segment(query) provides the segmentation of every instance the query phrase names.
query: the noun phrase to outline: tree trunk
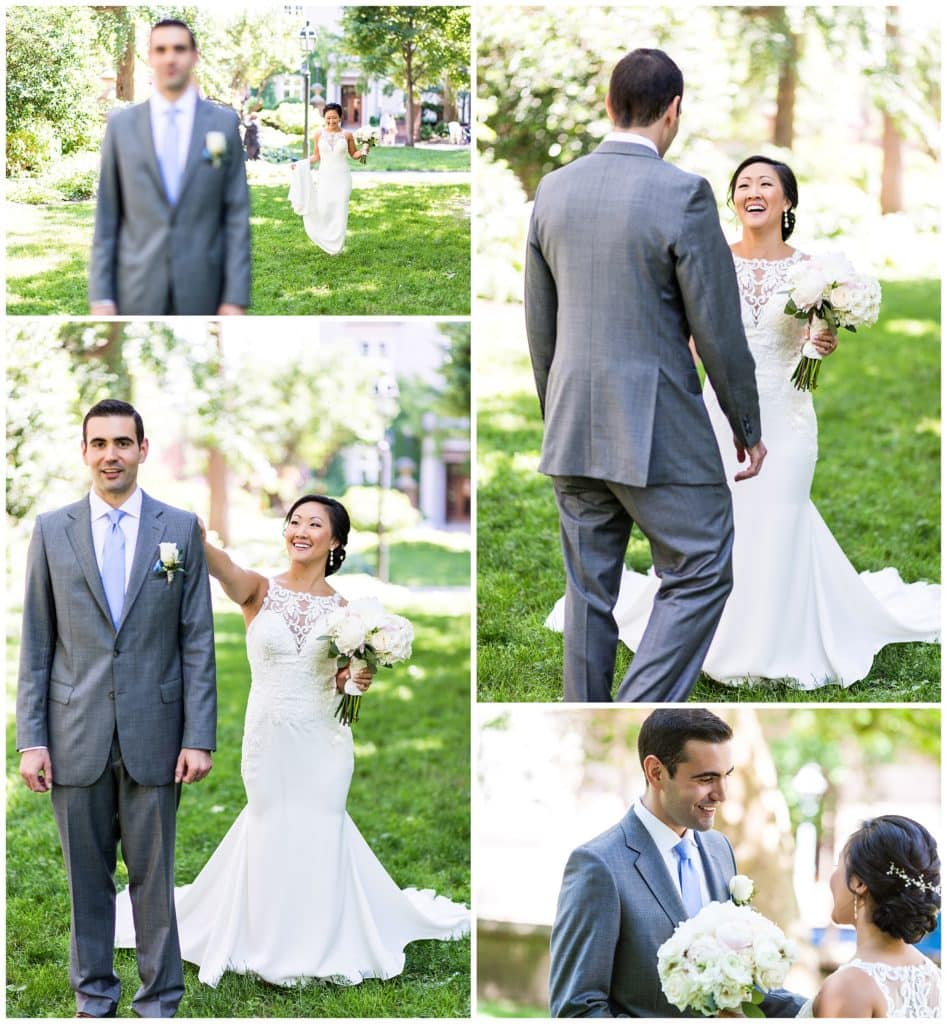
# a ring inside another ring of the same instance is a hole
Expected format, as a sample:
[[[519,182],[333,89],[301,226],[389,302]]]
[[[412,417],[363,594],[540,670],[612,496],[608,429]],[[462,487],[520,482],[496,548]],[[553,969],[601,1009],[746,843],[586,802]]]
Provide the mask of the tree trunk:
[[[414,83],[413,72],[413,50],[409,46],[406,58],[406,146],[413,147],[417,128],[415,122]]]
[[[208,528],[217,533],[223,545],[227,546],[230,542],[229,531],[229,505],[228,472],[226,457],[217,445],[208,448],[207,475],[210,495]]]
[[[116,69],[116,100],[132,102],[135,98],[134,77],[136,56],[135,51],[135,25],[133,21],[129,23],[124,52],[119,58]]]
[[[442,80],[443,100],[443,120],[446,124],[453,120],[459,120],[457,116],[457,106],[456,95],[449,80],[449,76],[445,75]]]
[[[228,468],[225,454],[217,444],[211,444],[207,450],[207,478],[209,490],[209,507],[208,528],[216,532],[224,546],[229,545],[229,513]],[[217,375],[222,378],[223,368],[222,327],[221,321],[211,321],[208,325],[208,334],[217,356]]]
[[[903,141],[896,123],[887,110],[883,110],[881,193],[881,210],[883,214],[901,212],[903,208],[903,198],[902,153]],[[897,8],[889,7],[886,10],[886,22],[885,31],[888,56],[887,61],[888,78],[892,81],[897,81],[900,73],[899,46],[899,29],[897,19]]]
[[[780,62],[776,101],[776,111],[773,126],[772,144],[788,149],[792,147],[794,139],[794,113],[797,83],[798,82],[797,69],[800,53],[800,41],[797,35],[787,30],[786,35],[786,50]]]

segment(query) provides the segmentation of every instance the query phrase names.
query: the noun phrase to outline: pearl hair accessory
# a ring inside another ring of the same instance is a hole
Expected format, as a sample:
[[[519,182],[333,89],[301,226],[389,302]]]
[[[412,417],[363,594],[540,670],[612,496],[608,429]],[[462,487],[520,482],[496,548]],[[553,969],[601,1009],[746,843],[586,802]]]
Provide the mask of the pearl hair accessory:
[[[886,873],[889,876],[894,876],[900,878],[907,884],[915,887],[923,891],[928,890],[935,894],[939,895],[941,891],[941,886],[932,884],[917,876],[911,876],[892,862],[891,862]]]

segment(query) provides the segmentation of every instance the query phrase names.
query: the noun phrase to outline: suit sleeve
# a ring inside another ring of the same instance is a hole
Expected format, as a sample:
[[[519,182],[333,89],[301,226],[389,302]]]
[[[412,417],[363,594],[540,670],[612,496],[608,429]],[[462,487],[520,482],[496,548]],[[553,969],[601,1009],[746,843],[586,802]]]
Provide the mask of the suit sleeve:
[[[116,263],[119,227],[121,216],[121,192],[115,143],[115,131],[113,121],[109,118],[101,150],[99,180],[92,250],[90,260],[88,298],[90,303],[109,301],[117,302]]]
[[[675,243],[676,273],[692,337],[708,377],[736,438],[749,448],[760,440],[760,415],[754,361],[748,347],[742,323],[738,286],[731,253],[722,233],[712,191],[707,181],[701,177],[686,207],[679,237]]]
[[[538,209],[540,189],[537,187],[529,229],[525,260],[524,300],[527,338],[541,413],[545,417],[546,388],[550,368],[555,352],[558,305],[557,288],[551,271],[543,254],[538,235]]]
[[[221,302],[247,308],[250,302],[251,257],[250,250],[250,201],[245,158],[236,117],[234,117],[229,133],[228,146],[231,156],[228,162],[228,177],[224,200],[223,223],[225,251],[224,262],[224,275]]]
[[[41,518],[34,528],[28,552],[22,622],[20,660],[17,691],[16,728],[16,748],[20,750],[31,747],[48,746],[47,706],[50,676],[55,646],[57,624]]]
[[[614,878],[602,861],[587,849],[579,848],[571,854],[566,866],[551,938],[550,973],[550,1012],[553,1017],[613,1017],[608,997],[620,928],[620,899]]]
[[[217,707],[213,617],[209,581],[200,531],[195,516],[191,525],[191,536],[188,543],[188,565],[184,576],[179,628],[181,655],[184,707],[184,726],[182,747],[209,750],[216,748],[216,725]]]

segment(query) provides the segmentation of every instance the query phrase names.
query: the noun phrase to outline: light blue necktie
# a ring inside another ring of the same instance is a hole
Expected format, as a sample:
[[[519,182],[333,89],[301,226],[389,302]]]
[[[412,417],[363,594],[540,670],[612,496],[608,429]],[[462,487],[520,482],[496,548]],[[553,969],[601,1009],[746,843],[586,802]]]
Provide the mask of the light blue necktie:
[[[179,159],[179,141],[177,120],[176,116],[179,112],[176,107],[172,106],[166,111],[167,122],[164,133],[160,159],[161,171],[168,201],[172,206],[176,204],[179,195],[181,179],[181,171]]]
[[[700,890],[699,879],[696,866],[693,860],[694,849],[691,840],[685,837],[673,849],[678,858],[678,876],[684,905],[688,919],[694,916],[701,910],[703,903]]]
[[[119,521],[127,514],[123,510],[113,509],[108,512],[109,525],[104,544],[101,575],[113,623],[117,630],[122,615],[125,593],[125,537]]]

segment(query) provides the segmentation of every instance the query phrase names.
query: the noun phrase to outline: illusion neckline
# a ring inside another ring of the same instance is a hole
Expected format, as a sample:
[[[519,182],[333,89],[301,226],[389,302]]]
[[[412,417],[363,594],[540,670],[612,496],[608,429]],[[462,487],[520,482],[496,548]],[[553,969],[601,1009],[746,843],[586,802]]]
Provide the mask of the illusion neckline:
[[[754,266],[767,267],[796,261],[797,259],[802,258],[802,252],[798,249],[794,249],[791,255],[777,259],[771,259],[759,257],[755,258],[748,258],[740,256],[731,250],[731,254],[734,260]]]
[[[269,580],[270,587],[274,586],[278,589],[295,596],[307,598],[311,600],[332,601],[338,599],[339,596],[337,592],[326,595],[319,595],[304,591],[298,591],[288,587],[283,584],[275,577],[271,577]]]

